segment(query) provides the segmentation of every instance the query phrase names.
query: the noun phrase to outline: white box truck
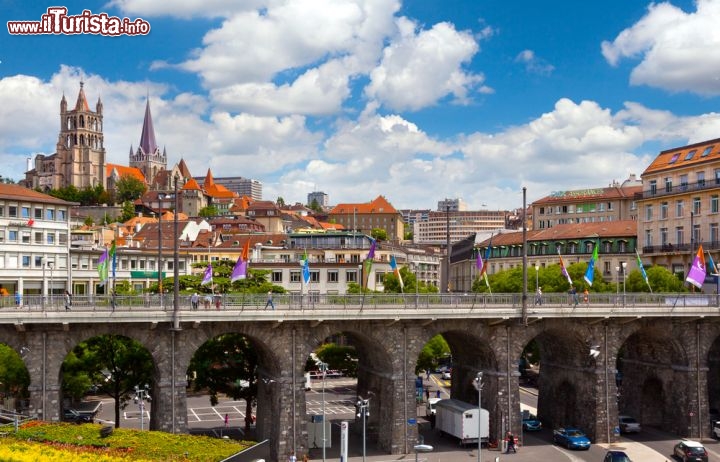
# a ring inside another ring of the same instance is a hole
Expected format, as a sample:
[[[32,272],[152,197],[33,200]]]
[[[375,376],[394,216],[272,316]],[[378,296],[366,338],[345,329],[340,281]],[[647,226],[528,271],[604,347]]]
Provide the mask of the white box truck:
[[[477,444],[478,440],[478,417],[480,420],[480,434],[481,442],[487,442],[489,434],[489,412],[485,409],[481,410],[480,416],[478,416],[478,407],[474,405],[455,399],[442,399],[435,404],[436,413],[435,417],[436,421],[435,428],[442,433],[451,435],[459,439],[461,445],[473,443]]]

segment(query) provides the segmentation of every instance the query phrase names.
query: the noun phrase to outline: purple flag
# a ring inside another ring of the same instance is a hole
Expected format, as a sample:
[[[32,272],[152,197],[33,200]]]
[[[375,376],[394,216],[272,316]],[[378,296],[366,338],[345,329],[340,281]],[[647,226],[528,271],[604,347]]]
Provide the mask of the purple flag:
[[[205,285],[211,283],[212,283],[213,278],[212,265],[209,263],[204,273],[201,285]]]
[[[706,276],[706,265],[702,245],[700,245],[691,267],[686,278],[686,282],[688,282],[698,288],[702,289],[703,284]]]
[[[238,280],[245,279],[247,275],[247,261],[243,260],[242,256],[240,256],[237,261],[233,269],[231,276],[231,282],[234,282]]]
[[[376,241],[377,240],[373,239],[367,256],[366,259],[366,260],[370,260],[374,259],[375,252],[376,246]]]

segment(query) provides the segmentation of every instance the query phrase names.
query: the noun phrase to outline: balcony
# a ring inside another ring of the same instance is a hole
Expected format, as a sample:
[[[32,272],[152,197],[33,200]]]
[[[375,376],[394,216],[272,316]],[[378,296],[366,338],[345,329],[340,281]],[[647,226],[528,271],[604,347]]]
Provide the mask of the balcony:
[[[670,254],[677,253],[684,253],[688,252],[692,253],[697,251],[697,247],[700,243],[705,251],[720,250],[720,240],[716,241],[710,241],[695,243],[693,249],[689,243],[685,244],[668,244],[653,246],[646,246],[642,247],[642,254],[644,255],[670,253]]]
[[[697,183],[687,184],[682,184],[671,187],[669,191],[665,186],[659,186],[657,189],[644,191],[642,193],[642,199],[647,199],[672,195],[690,193],[688,192],[702,191],[712,189],[720,189],[720,179],[714,182],[710,181],[705,181]]]

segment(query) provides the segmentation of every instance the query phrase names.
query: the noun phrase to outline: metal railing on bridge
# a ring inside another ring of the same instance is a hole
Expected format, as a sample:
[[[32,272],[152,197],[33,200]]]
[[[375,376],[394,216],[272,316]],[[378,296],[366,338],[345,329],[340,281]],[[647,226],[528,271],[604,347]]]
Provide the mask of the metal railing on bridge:
[[[291,293],[273,294],[273,307],[269,306],[266,294],[201,294],[197,308],[192,307],[191,296],[183,294],[179,297],[178,310],[185,312],[217,310],[274,310],[279,311],[325,309],[354,310],[405,309],[442,310],[471,309],[520,309],[523,304],[522,293],[477,294],[470,293],[430,294],[391,294],[379,293],[357,294],[324,294],[311,292],[306,294]],[[646,293],[591,293],[586,301],[583,294],[577,294],[577,301],[568,293],[545,293],[540,304],[532,293],[527,299],[528,310],[571,309],[664,308],[720,308],[720,296],[713,294],[687,293],[674,294]],[[174,311],[173,294],[163,294],[162,299],[156,294],[139,295],[101,295],[73,296],[71,305],[66,307],[65,299],[62,295],[44,296],[37,295],[23,296],[19,300],[12,296],[0,297],[0,318],[3,313],[22,311],[37,312],[150,312],[154,311],[169,312]]]

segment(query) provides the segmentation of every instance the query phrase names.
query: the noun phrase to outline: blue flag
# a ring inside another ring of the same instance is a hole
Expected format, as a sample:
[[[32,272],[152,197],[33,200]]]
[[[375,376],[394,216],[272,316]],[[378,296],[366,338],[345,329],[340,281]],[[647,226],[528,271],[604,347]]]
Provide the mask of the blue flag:
[[[594,279],[594,270],[595,264],[598,259],[599,246],[599,242],[594,244],[594,250],[584,277],[584,279],[591,287]]]

